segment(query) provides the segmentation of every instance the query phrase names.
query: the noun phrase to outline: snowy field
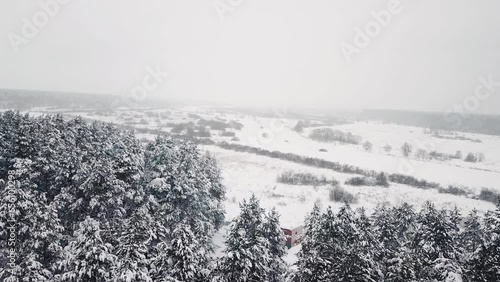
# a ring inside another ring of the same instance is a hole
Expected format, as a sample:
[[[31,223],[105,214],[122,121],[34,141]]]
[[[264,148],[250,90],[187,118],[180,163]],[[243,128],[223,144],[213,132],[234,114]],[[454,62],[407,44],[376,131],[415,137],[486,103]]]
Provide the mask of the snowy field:
[[[306,129],[303,133],[298,133],[292,130],[297,121],[260,118],[246,118],[241,121],[245,126],[241,133],[241,142],[264,149],[320,158],[345,164],[358,166],[362,168],[393,173],[402,173],[446,185],[450,184],[461,185],[478,188],[483,187],[499,188],[500,180],[500,137],[492,136],[460,133],[466,137],[480,139],[483,143],[474,143],[470,141],[440,139],[424,133],[422,128],[383,124],[372,122],[362,122],[331,127],[345,132],[349,132],[362,137],[364,141],[370,141],[374,147],[372,152],[365,152],[360,145],[325,143],[314,141],[307,137],[310,129]],[[470,152],[480,152],[485,154],[486,158],[484,163],[469,163],[459,160],[440,161],[418,160],[414,158],[404,158],[399,150],[405,141],[412,144],[414,148],[421,148],[430,151],[437,151],[442,153],[455,154],[459,149],[464,155]],[[393,149],[388,155],[382,148],[389,144]],[[268,133],[269,138],[261,138],[264,132]],[[329,152],[319,152],[324,148]]]
[[[308,172],[319,175],[324,175],[328,178],[334,177],[341,183],[353,175],[337,173],[327,169],[320,169],[266,157],[229,151],[213,146],[203,146],[202,148],[208,151],[218,159],[222,168],[225,183],[228,189],[226,207],[229,219],[238,214],[238,202],[250,197],[253,192],[261,201],[264,208],[269,209],[274,207],[280,212],[283,225],[291,227],[301,225],[305,216],[311,211],[314,203],[318,203],[325,208],[329,205],[337,209],[343,204],[329,201],[328,191],[329,185],[319,187],[292,185],[277,183],[277,175],[281,172],[288,169],[303,172]],[[426,201],[432,201],[439,207],[453,208],[457,206],[463,213],[467,213],[474,208],[483,211],[494,209],[494,204],[486,202],[448,194],[440,194],[434,189],[424,190],[399,184],[392,184],[389,188],[344,186],[344,188],[358,197],[358,204],[354,204],[353,207],[364,207],[369,211],[378,205],[399,205],[405,201],[418,207]]]

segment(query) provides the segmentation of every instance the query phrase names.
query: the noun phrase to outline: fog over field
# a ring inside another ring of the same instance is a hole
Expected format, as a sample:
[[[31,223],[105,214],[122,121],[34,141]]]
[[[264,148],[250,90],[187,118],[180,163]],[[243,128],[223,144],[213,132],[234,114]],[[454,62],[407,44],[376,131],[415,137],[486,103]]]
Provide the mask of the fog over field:
[[[208,1],[51,0],[9,1],[0,2],[0,59],[0,281],[159,281],[180,282],[439,281],[500,281],[500,35],[500,2],[492,0],[465,0],[285,1],[212,0]]]

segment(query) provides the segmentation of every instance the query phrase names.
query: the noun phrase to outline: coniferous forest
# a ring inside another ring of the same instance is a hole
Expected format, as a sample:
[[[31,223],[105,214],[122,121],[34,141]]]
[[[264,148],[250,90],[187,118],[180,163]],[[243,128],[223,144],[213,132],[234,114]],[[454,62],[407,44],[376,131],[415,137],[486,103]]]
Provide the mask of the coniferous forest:
[[[346,204],[337,211],[330,208],[322,211],[316,206],[305,221],[305,233],[296,265],[287,265],[283,258],[286,254],[284,233],[280,230],[279,215],[275,210],[265,211],[255,196],[241,203],[240,215],[232,221],[222,257],[215,257],[212,238],[225,222],[224,204],[226,189],[222,183],[221,171],[215,159],[201,151],[191,142],[161,137],[143,146],[132,132],[121,130],[110,124],[96,122],[89,123],[80,118],[65,121],[61,115],[33,117],[8,110],[0,115],[0,281],[74,281],[91,282],[124,281],[221,281],[226,282],[377,281],[500,281],[500,207],[484,215],[473,212],[463,215],[457,210],[441,210],[429,202],[419,209],[406,204],[396,207],[378,207],[370,214],[361,209],[355,209]]]

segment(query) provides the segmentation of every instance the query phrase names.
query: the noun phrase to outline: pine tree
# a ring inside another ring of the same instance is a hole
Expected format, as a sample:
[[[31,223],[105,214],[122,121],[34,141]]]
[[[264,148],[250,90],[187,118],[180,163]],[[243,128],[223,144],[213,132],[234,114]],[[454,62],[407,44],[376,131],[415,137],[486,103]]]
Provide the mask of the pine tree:
[[[306,219],[304,228],[305,230],[300,252],[297,254],[298,258],[296,264],[297,268],[297,272],[292,274],[291,281],[323,281],[320,279],[324,279],[324,269],[327,269],[328,262],[319,257],[317,251],[321,243],[319,238],[322,224],[322,217],[319,208],[316,204],[311,212]],[[331,215],[331,222],[333,223],[334,216],[332,211],[329,208],[327,212]]]
[[[280,227],[279,215],[275,209],[272,209],[270,213],[266,217],[262,227],[263,231],[263,236],[268,242],[270,259],[269,272],[269,278],[268,278],[270,282],[280,282],[284,281],[284,276],[287,271],[287,267],[285,261],[284,263],[283,257],[286,253],[285,243],[286,239],[284,233]]]
[[[182,282],[206,281],[207,267],[204,252],[199,243],[196,236],[191,230],[189,225],[185,224],[180,224],[174,229],[173,236],[174,239],[166,249],[166,256],[168,257],[167,276]]]
[[[102,230],[99,222],[89,217],[87,217],[84,221],[80,223],[78,228],[65,251],[66,256],[62,262],[61,267],[63,271],[62,278],[63,281],[76,281],[101,282],[114,281],[113,271],[117,264],[117,258],[113,253],[113,247],[110,243],[106,243],[102,235],[107,230]]]
[[[389,257],[385,259],[385,262],[387,269],[385,273],[385,281],[392,282],[398,282],[417,281],[417,275],[415,272],[415,265],[414,265],[410,250],[403,246],[401,246],[394,252],[389,255]]]
[[[167,228],[172,228],[181,222],[186,222],[191,226],[191,230],[199,235],[198,239],[207,252],[212,252],[212,244],[211,239],[213,235],[220,227],[223,221],[223,202],[225,198],[225,189],[221,182],[220,172],[213,160],[204,158],[193,143],[185,142],[179,143],[165,138],[160,138],[146,148],[145,180],[147,194],[150,195],[148,204],[149,208],[155,215],[155,219]]]
[[[414,212],[411,206],[405,204],[401,206],[389,209],[384,206],[377,207],[372,217],[376,241],[381,244],[375,255],[376,260],[381,262],[382,272],[386,281],[397,282],[408,281],[412,281],[416,280],[416,276],[407,238],[411,238],[411,233],[413,229]]]
[[[417,219],[416,213],[413,207],[407,203],[403,203],[401,206],[393,209],[394,219],[397,231],[397,238],[403,242],[412,240],[415,232],[416,226],[416,217]]]
[[[223,282],[258,281],[267,281],[269,278],[269,267],[271,260],[269,252],[268,240],[264,236],[262,230],[264,212],[255,196],[252,196],[248,202],[244,201],[240,206],[241,211],[239,216],[235,219],[229,235],[226,241],[226,248],[224,251],[225,255],[220,260],[213,274],[213,281]]]
[[[395,252],[399,249],[400,245],[400,241],[398,239],[398,232],[395,220],[395,217],[392,210],[388,209],[384,206],[378,206],[375,210],[372,217],[374,230],[374,234],[378,242],[380,242],[379,253],[377,256],[378,259],[387,258],[391,256]]]
[[[118,234],[116,234],[117,240],[115,251],[116,256],[118,259],[115,275],[118,281],[129,282],[135,281],[142,282],[152,281],[150,268],[151,258],[150,244],[157,233],[151,230],[154,226],[150,214],[145,210],[140,208],[128,219],[123,221],[123,225]]]
[[[417,272],[421,279],[439,279],[445,274],[436,272],[436,265],[441,264],[443,259],[448,259],[447,265],[455,265],[460,255],[458,248],[456,247],[457,239],[455,235],[458,228],[452,217],[443,210],[437,210],[433,204],[427,202],[420,213],[418,220],[419,226],[414,237],[413,248],[415,255],[417,266]]]
[[[432,277],[432,281],[453,282],[463,282],[463,272],[462,268],[460,264],[457,260],[440,257],[434,261],[433,260],[432,266],[428,269],[426,269],[427,273],[426,274],[427,277]]]
[[[460,245],[464,248],[467,253],[474,253],[485,241],[485,234],[481,222],[480,218],[476,209],[473,209],[469,214],[465,220],[464,225],[464,229],[460,236]]]
[[[74,200],[69,205],[67,213],[68,220],[72,222],[78,222],[84,220],[87,215],[98,220],[108,228],[113,224],[112,220],[126,217],[126,212],[124,208],[125,198],[127,185],[121,180],[117,179],[114,173],[112,161],[108,158],[103,158],[92,160],[92,165],[83,165],[75,177],[78,180],[70,187],[66,191],[73,196]]]
[[[17,275],[28,281],[52,281],[54,273],[54,265],[57,261],[61,250],[60,243],[62,228],[57,216],[57,212],[53,204],[48,202],[45,196],[32,181],[34,177],[31,167],[32,163],[30,160],[17,159],[8,184],[0,192],[3,201],[0,205],[0,250],[6,255],[10,249],[15,249]],[[5,277],[6,273],[2,273],[0,277],[3,282]],[[15,240],[11,242],[12,234]]]
[[[373,255],[371,245],[365,232],[360,229],[368,227],[364,220],[359,221],[354,213],[348,203],[341,208],[337,214],[336,222],[339,236],[335,242],[337,252],[332,271],[331,279],[337,279],[341,281],[375,281],[376,275],[376,266],[373,260]]]
[[[500,200],[495,211],[487,213],[485,221],[487,235],[486,242],[482,244],[480,248],[475,253],[469,263],[469,267],[468,276],[471,281],[500,281]]]
[[[222,180],[221,171],[219,167],[216,159],[208,153],[203,157],[202,162],[203,162],[201,166],[209,181],[210,185],[209,191],[210,195],[211,209],[211,216],[214,226],[215,230],[219,230],[224,222],[225,215],[225,211],[224,202],[226,198],[226,187],[222,184]]]
[[[361,227],[369,229],[370,224],[368,219],[363,212],[357,217],[348,204],[342,207],[336,216],[329,207],[319,220],[315,220],[312,222],[318,222],[318,227],[309,230],[306,234],[305,243],[307,243],[306,249],[299,254],[298,271],[295,275],[295,281],[374,281],[377,276],[372,250],[373,244],[370,230],[365,230],[361,231]]]
[[[212,250],[212,236],[221,226],[224,220],[225,188],[215,159],[208,155],[203,156],[192,143],[161,138],[144,151],[140,143],[131,133],[120,130],[112,125],[99,122],[88,123],[80,116],[67,122],[60,116],[44,116],[35,118],[10,111],[0,114],[0,178],[6,181],[10,171],[15,171],[16,181],[15,189],[0,189],[4,201],[0,205],[0,223],[3,228],[0,232],[1,263],[0,276],[2,281],[8,275],[4,266],[9,234],[5,224],[13,209],[17,224],[16,235],[17,273],[28,281],[150,281],[154,268],[153,261],[164,261],[168,271],[173,269],[168,253],[187,253],[189,238],[196,240],[196,267],[206,274],[206,268],[210,261],[209,254]],[[13,193],[16,198],[15,210],[11,206],[8,193]],[[170,281],[176,280],[167,273],[161,280]],[[268,244],[261,235],[262,245]],[[176,235],[187,240],[179,241]]]
[[[304,237],[302,241],[301,251],[299,254],[299,263],[300,261],[300,257],[304,255],[308,255],[311,251],[312,252],[317,240],[318,232],[320,227],[321,213],[318,205],[315,204],[312,211],[306,218],[304,228]]]

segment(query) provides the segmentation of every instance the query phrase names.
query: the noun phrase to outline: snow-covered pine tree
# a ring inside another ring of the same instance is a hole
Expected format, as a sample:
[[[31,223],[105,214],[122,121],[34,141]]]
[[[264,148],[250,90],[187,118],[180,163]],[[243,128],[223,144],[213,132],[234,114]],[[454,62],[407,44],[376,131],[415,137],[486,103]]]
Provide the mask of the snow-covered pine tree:
[[[31,160],[17,159],[14,164],[9,184],[5,183],[0,192],[2,201],[0,205],[0,249],[3,254],[9,254],[10,248],[15,250],[16,267],[17,276],[27,281],[52,281],[54,274],[54,266],[60,254],[61,248],[60,243],[62,228],[57,216],[57,211],[52,203],[48,202],[44,192],[40,191],[32,179],[36,176],[32,174]],[[10,274],[5,271],[0,271],[0,280],[7,281],[6,276]],[[15,240],[11,242],[12,234]]]
[[[161,269],[167,271],[162,274],[162,272],[157,273],[156,280],[161,280],[164,276],[169,277],[181,282],[198,282],[207,281],[208,277],[208,273],[206,255],[204,252],[204,248],[201,247],[196,235],[191,231],[191,227],[187,224],[183,224],[181,223],[176,226],[173,232],[173,238],[169,245],[160,244],[159,246],[164,248],[167,261],[167,265],[159,265],[157,269]]]
[[[225,211],[224,202],[226,198],[226,187],[222,183],[222,174],[216,159],[208,153],[202,158],[202,164],[201,166],[209,181],[210,185],[209,191],[210,195],[210,202],[212,203],[210,211],[215,230],[219,230],[222,226],[225,216]]]
[[[481,223],[481,220],[476,209],[473,209],[466,218],[464,224],[464,229],[460,236],[459,243],[460,241],[460,246],[464,248],[465,252],[471,254],[475,252],[485,241],[485,235],[484,229]]]
[[[165,252],[177,238],[173,236],[178,224],[188,224],[191,234],[196,234],[197,254],[197,263],[201,271],[206,268],[209,262],[209,256],[213,249],[212,236],[221,227],[224,216],[223,202],[225,198],[225,191],[217,164],[211,157],[201,155],[196,146],[189,142],[176,141],[163,137],[159,137],[153,142],[147,145],[145,152],[145,167],[144,174],[145,192],[147,196],[146,207],[153,216],[153,220],[158,224],[160,230],[165,229],[165,237],[159,237],[151,251],[154,261],[154,273],[168,273],[170,262]]]
[[[413,261],[410,250],[406,246],[401,246],[394,252],[390,256],[390,257],[385,259],[386,271],[384,277],[384,281],[391,282],[400,282],[417,281],[417,278]]]
[[[411,241],[413,238],[416,227],[415,228],[416,222],[416,213],[413,207],[407,203],[403,203],[402,205],[393,209],[394,219],[397,231],[397,237],[400,242]]]
[[[478,281],[482,282],[491,281],[500,281],[500,199],[499,201],[496,210],[491,212],[488,212],[485,219],[486,241],[474,254],[473,257],[469,262],[469,270],[467,275],[470,281]]]
[[[437,271],[438,265],[442,263],[443,259],[447,259],[447,265],[458,265],[457,262],[460,256],[460,251],[457,245],[458,239],[456,235],[456,230],[458,230],[456,223],[450,215],[444,210],[437,210],[432,203],[427,202],[422,209],[417,220],[419,225],[414,238],[413,247],[413,251],[416,261],[416,270],[420,279],[441,279],[444,274]],[[459,275],[462,271],[455,272]]]
[[[397,251],[400,246],[400,242],[398,239],[398,231],[396,226],[395,217],[392,210],[387,208],[383,205],[380,205],[376,207],[372,216],[374,235],[380,244],[379,248],[377,248],[377,253],[376,255],[377,259],[381,260],[384,258],[390,258],[393,253]]]
[[[368,238],[373,236],[371,234],[367,235],[370,231],[361,230],[361,228],[369,228],[369,225],[363,220],[360,221],[347,202],[337,213],[336,222],[338,233],[337,240],[333,241],[336,246],[334,248],[337,252],[336,257],[333,261],[333,266],[331,275],[331,279],[342,281],[375,281],[378,275],[376,272],[377,268],[375,261],[374,263],[373,245]]]
[[[61,116],[57,115],[58,116],[43,116],[36,119],[39,124],[40,131],[38,130],[36,138],[38,144],[35,154],[30,157],[33,162],[33,171],[36,172],[37,176],[34,180],[39,189],[46,193],[48,200],[52,202],[55,196],[60,193],[60,186],[56,185],[58,178],[63,170],[61,166],[62,154],[71,149],[66,146],[64,136],[62,132],[64,132],[64,124]]]
[[[319,238],[322,225],[322,220],[330,220],[333,225],[334,220],[334,216],[330,207],[327,211],[327,214],[330,215],[329,219],[323,218],[319,208],[316,204],[312,212],[306,217],[304,229],[305,230],[300,252],[297,254],[298,258],[296,265],[297,267],[297,272],[292,274],[290,280],[295,282],[304,281],[322,281],[326,276],[325,271],[328,267],[328,261],[322,259],[319,255],[317,250],[321,247],[321,242]]]
[[[61,277],[62,281],[77,282],[83,281],[90,282],[103,282],[114,281],[115,277],[115,270],[117,263],[117,258],[113,253],[113,245],[106,243],[103,239],[102,233],[108,232],[108,230],[102,230],[99,222],[89,217],[87,217],[79,226],[69,244],[65,249],[65,256],[62,261],[60,267],[63,273]]]
[[[463,271],[462,267],[458,261],[454,259],[450,259],[442,257],[437,258],[439,259],[434,260],[432,264],[432,268],[425,269],[426,273],[425,277],[431,277],[433,279],[428,281],[449,282],[463,282]],[[430,279],[426,278],[424,279]]]
[[[168,228],[174,228],[178,222],[187,222],[191,227],[192,231],[196,233],[201,244],[209,253],[212,248],[211,238],[221,225],[223,218],[223,201],[225,197],[225,189],[221,183],[220,171],[216,168],[216,163],[205,159],[193,143],[174,141],[160,136],[146,148],[145,159],[145,175],[146,191],[149,196],[148,205],[158,221]]]
[[[279,216],[278,212],[273,208],[266,216],[262,227],[263,231],[263,237],[268,240],[269,252],[270,258],[269,271],[269,275],[268,282],[284,282],[284,277],[287,271],[287,266],[283,259],[283,257],[286,253],[285,243],[286,239],[283,231],[280,226]]]
[[[218,262],[212,276],[212,281],[217,282],[237,282],[260,281],[268,281],[269,277],[269,265],[271,261],[269,251],[268,241],[263,235],[262,227],[264,219],[264,211],[261,207],[257,199],[254,194],[247,203],[246,199],[240,205],[241,212],[237,218],[233,221],[230,233],[226,241],[226,247],[224,251],[224,255]]]
[[[384,206],[378,206],[375,210],[372,216],[374,233],[376,241],[379,245],[376,249],[375,257],[380,265],[384,280],[393,282],[414,281],[416,278],[413,262],[411,255],[407,238],[410,238],[413,227],[413,223],[414,213],[411,206],[405,204],[402,206],[389,209]]]
[[[360,243],[358,247],[357,247],[362,255],[364,261],[366,261],[370,266],[370,274],[372,278],[377,280],[384,277],[383,270],[383,265],[380,260],[378,260],[376,256],[379,252],[380,244],[375,233],[374,228],[373,222],[371,221],[371,217],[367,217],[366,210],[362,207],[356,210],[356,225],[359,231],[360,235],[359,239]]]
[[[67,188],[68,193],[72,195],[74,200],[69,204],[67,212],[68,219],[72,222],[79,222],[85,219],[85,217],[89,216],[99,221],[103,228],[110,228],[117,220],[126,217],[125,204],[125,197],[128,185],[116,177],[112,161],[108,158],[103,156],[98,159],[94,159],[91,163],[83,164],[75,177],[75,182],[72,186]]]
[[[299,254],[298,269],[297,273],[293,276],[294,281],[374,281],[377,276],[375,263],[373,261],[373,242],[371,242],[373,237],[370,232],[370,224],[367,217],[362,214],[358,216],[352,210],[348,204],[342,207],[336,216],[330,207],[320,216],[319,220],[312,220],[318,222],[318,227],[313,229],[314,235],[309,231],[306,235],[305,241],[306,245],[306,249]],[[367,228],[362,231],[361,228]]]
[[[151,257],[150,244],[158,232],[153,231],[155,225],[149,213],[144,208],[138,208],[130,217],[122,222],[123,225],[115,235],[117,242],[115,252],[117,259],[117,265],[114,275],[118,282],[145,282],[152,281],[150,265],[152,261]]]

